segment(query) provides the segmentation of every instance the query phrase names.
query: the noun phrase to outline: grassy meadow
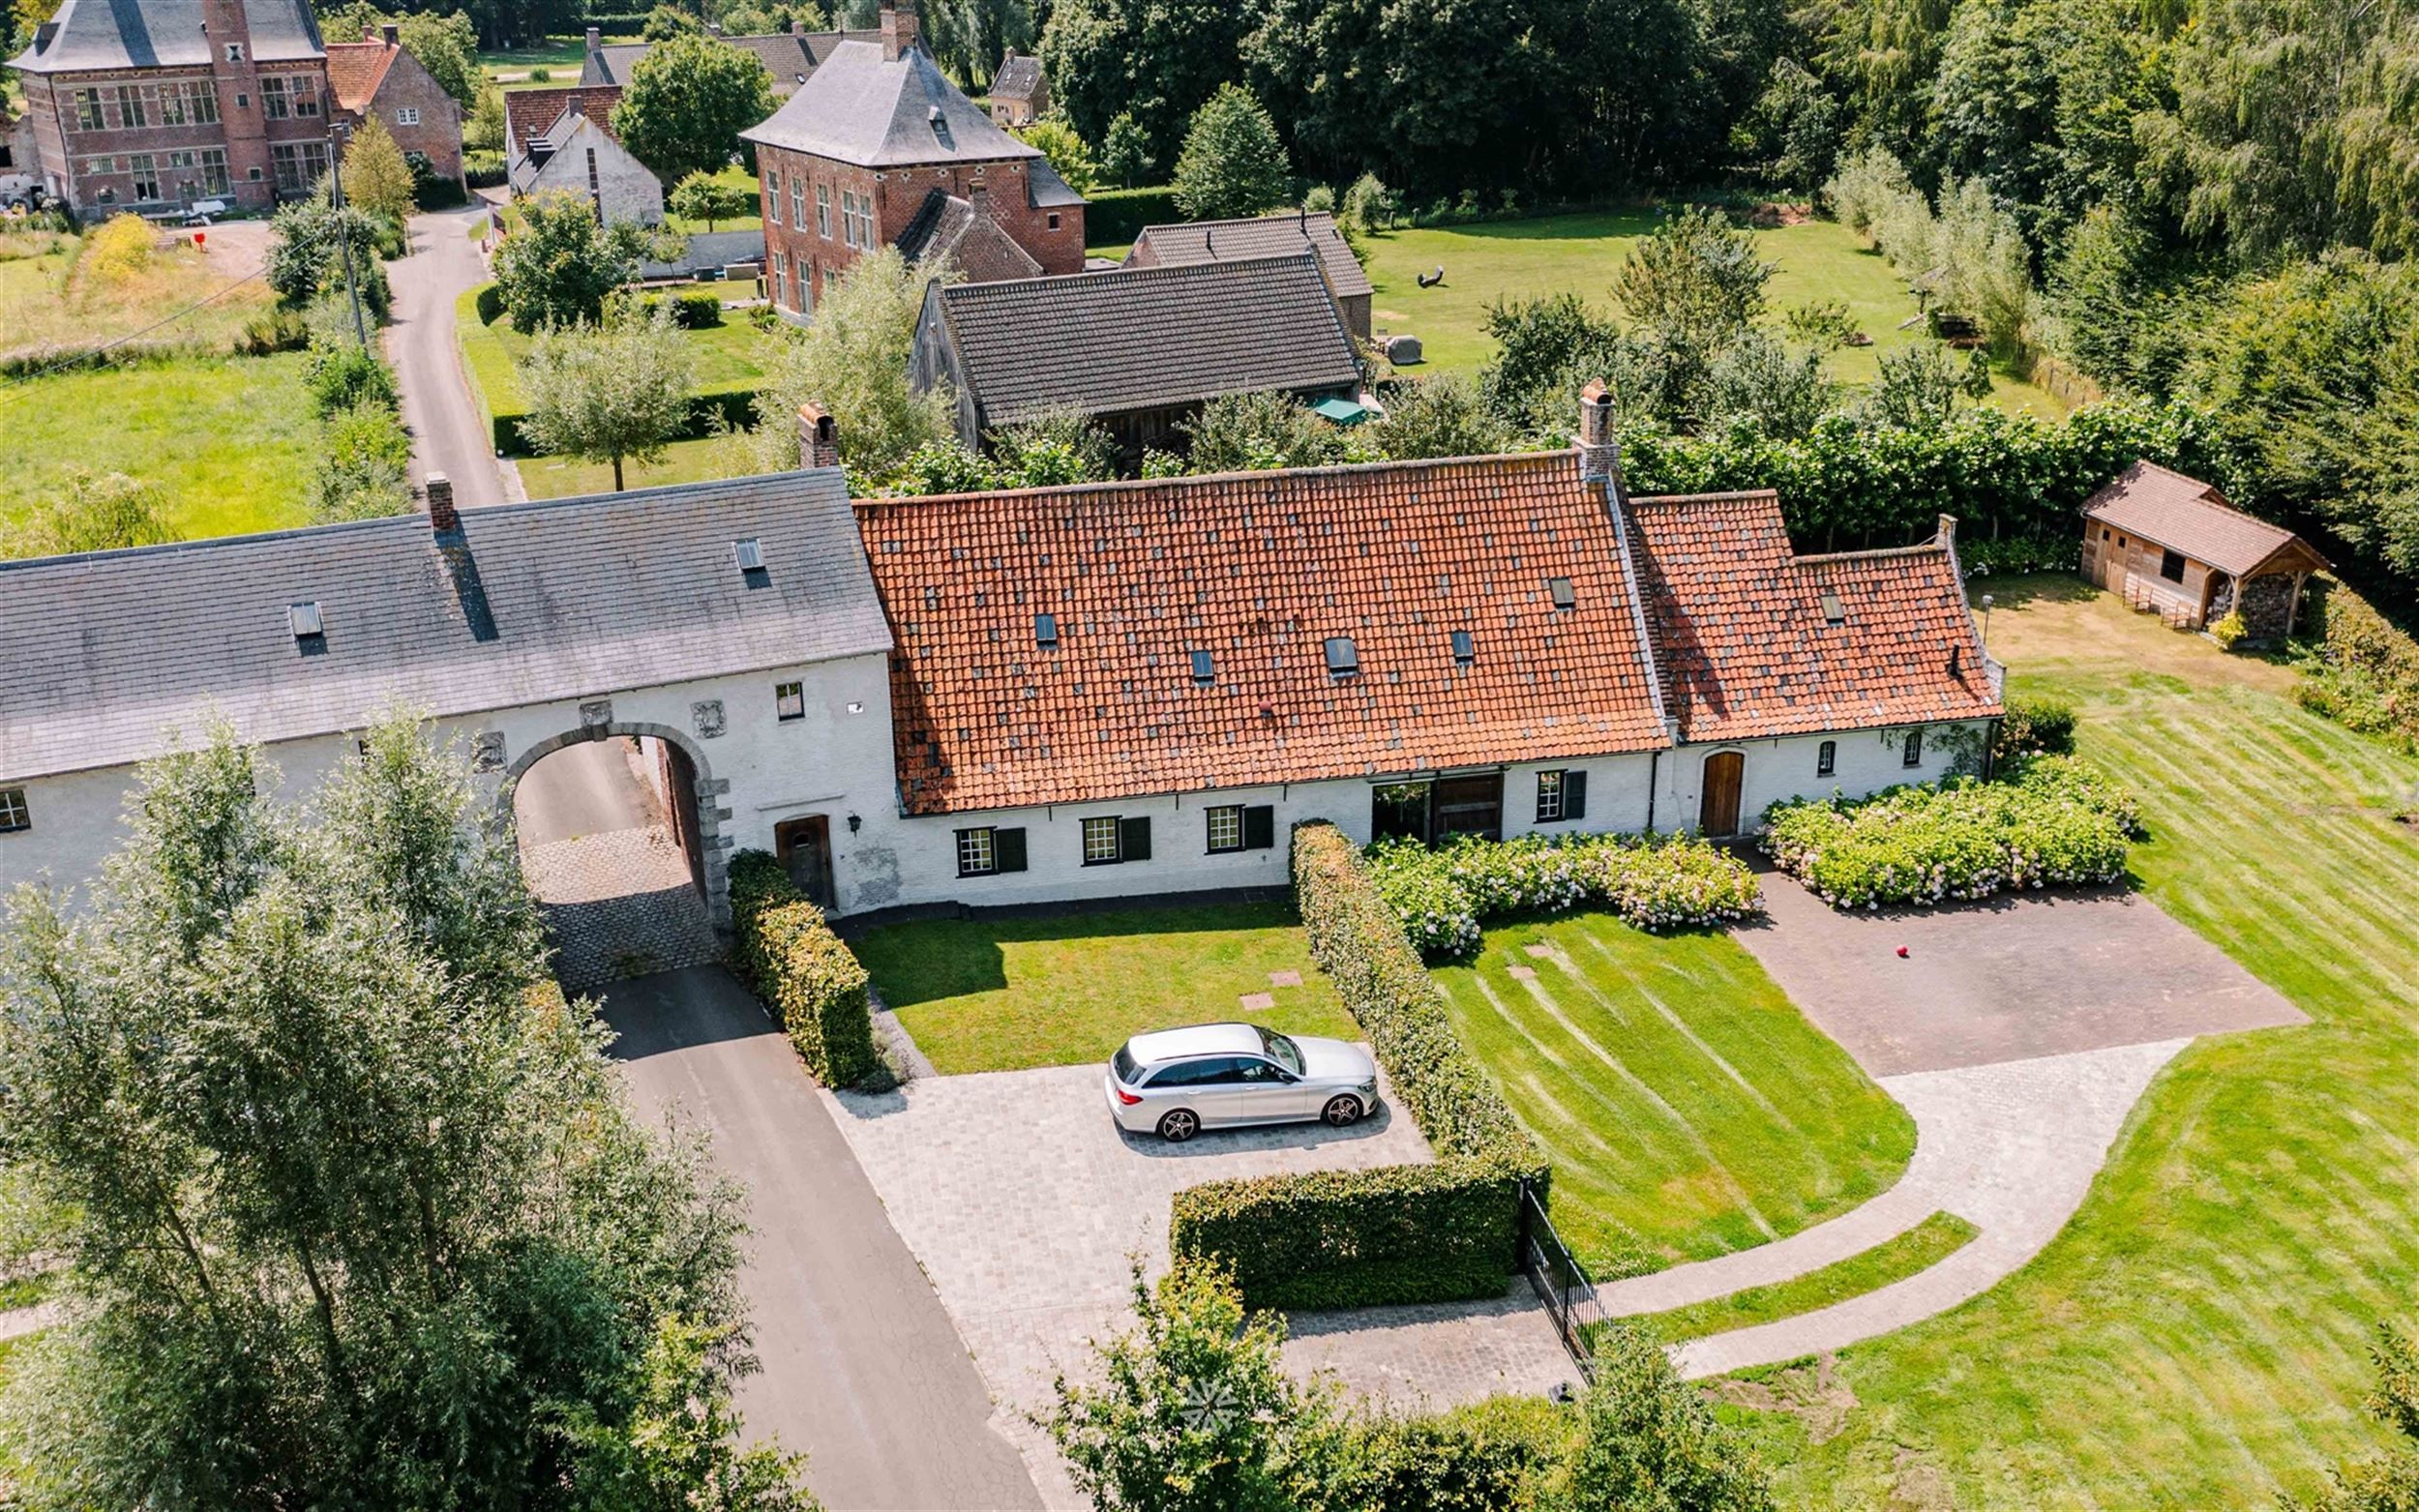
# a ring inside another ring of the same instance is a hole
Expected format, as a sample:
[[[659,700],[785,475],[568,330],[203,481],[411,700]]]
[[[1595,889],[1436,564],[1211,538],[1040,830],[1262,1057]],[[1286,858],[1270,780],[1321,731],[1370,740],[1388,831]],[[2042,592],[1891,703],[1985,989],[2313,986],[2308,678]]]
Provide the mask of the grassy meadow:
[[[113,277],[100,274],[83,254],[86,241],[48,232],[0,232],[0,357],[56,347],[83,347],[138,333],[219,288],[226,293],[152,336],[155,341],[175,341],[200,350],[229,351],[249,323],[270,311],[275,294],[263,282],[242,282],[258,264],[235,253],[200,252],[182,239],[154,253],[143,266]]]

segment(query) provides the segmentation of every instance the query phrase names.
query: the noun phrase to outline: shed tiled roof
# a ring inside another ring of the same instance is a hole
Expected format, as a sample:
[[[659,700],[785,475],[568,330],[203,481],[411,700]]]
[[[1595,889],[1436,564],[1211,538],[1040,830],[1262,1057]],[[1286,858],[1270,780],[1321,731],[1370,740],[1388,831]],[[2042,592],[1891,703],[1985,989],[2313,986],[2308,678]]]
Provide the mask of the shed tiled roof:
[[[860,534],[897,638],[890,678],[901,802],[919,815],[1652,749],[1666,744],[1600,489],[1583,484],[1568,452],[1203,477],[857,504]],[[1360,674],[1338,680],[1327,671],[1323,642],[1334,635],[1354,637]],[[1474,664],[1457,667],[1449,635],[1465,628],[1477,638]],[[1569,578],[1577,607],[1557,611],[1546,582]],[[1034,615],[1056,615],[1058,647],[1038,646]],[[1195,685],[1191,651],[1212,654],[1214,682]]]
[[[936,188],[931,191],[895,242],[900,252],[911,263],[944,257],[974,282],[1040,278],[1043,268],[988,214],[977,214],[971,202]]]
[[[215,708],[251,739],[275,741],[356,728],[391,699],[443,717],[881,651],[890,645],[837,468],[476,510],[464,516],[466,550],[449,555],[421,515],[74,557],[0,563],[0,655],[11,673],[0,689],[0,780],[126,763],[159,753],[165,727],[192,729]],[[315,601],[326,624],[323,653],[303,655],[287,622],[289,605]],[[758,538],[769,572],[763,587],[751,589],[734,566],[732,542]]]
[[[1636,547],[1667,707],[1686,741],[1715,741],[1987,717],[2000,712],[1950,547],[1946,542],[1895,550],[1801,557],[1794,554],[1776,492],[1635,498]],[[1829,625],[1822,599],[1826,590],[1837,595],[1845,618]]]
[[[1091,414],[1110,414],[1184,404],[1230,393],[1310,392],[1358,386],[1359,371],[1351,341],[1309,252],[1285,257],[939,287],[929,293],[926,318],[941,320],[985,430],[1070,405]]]
[[[1039,159],[1039,151],[998,127],[950,81],[922,47],[910,47],[897,60],[886,59],[880,43],[843,41],[769,119],[740,133],[747,140],[868,167]]]
[[[204,0],[64,0],[46,26],[47,44],[28,47],[7,65],[22,73],[37,74],[154,67],[206,66],[212,59],[204,30]],[[309,0],[243,0],[253,60],[265,64],[322,58],[322,41]],[[46,34],[44,28],[35,29],[38,40]]]
[[[366,112],[402,47],[374,40],[355,43],[333,43],[326,45],[330,90],[340,106],[358,115]]]
[[[2231,508],[2215,487],[2149,461],[2138,461],[2084,502],[2084,516],[2236,576],[2248,575],[2299,540],[2292,532]],[[2314,550],[2300,543],[2312,566],[2324,565]]]
[[[1337,298],[1372,294],[1372,284],[1341,234],[1330,212],[1296,213],[1240,220],[1172,223],[1145,227],[1124,261],[1134,268],[1258,258],[1295,253],[1307,247],[1317,253]]]
[[[989,93],[992,99],[1022,102],[1030,101],[1043,77],[1038,58],[1010,52],[1006,55],[992,81]]]

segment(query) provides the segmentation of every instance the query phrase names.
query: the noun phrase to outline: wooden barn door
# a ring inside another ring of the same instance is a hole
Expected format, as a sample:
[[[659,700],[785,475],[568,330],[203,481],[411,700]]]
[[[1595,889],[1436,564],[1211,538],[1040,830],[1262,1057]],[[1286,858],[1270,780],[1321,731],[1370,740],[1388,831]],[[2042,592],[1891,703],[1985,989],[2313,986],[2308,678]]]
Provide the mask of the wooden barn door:
[[[1744,763],[1744,755],[1732,750],[1710,755],[1704,762],[1699,829],[1708,837],[1728,837],[1738,833]]]

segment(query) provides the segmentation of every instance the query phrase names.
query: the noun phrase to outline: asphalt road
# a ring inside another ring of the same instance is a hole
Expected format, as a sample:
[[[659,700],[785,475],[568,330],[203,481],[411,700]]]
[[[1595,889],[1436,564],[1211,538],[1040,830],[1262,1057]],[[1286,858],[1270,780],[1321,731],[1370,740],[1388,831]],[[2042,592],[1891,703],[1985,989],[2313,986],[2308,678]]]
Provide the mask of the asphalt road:
[[[458,508],[505,503],[507,496],[483,413],[472,399],[457,347],[455,304],[460,294],[487,281],[487,269],[467,230],[486,207],[476,203],[465,209],[414,216],[409,223],[410,253],[387,266],[396,301],[386,345],[402,388],[403,419],[412,437],[411,479],[416,489],[432,471],[451,480]]]
[[[568,745],[547,756],[525,772],[514,794],[515,819],[522,844],[528,847],[667,822],[649,788],[632,763],[635,742],[625,736]]]
[[[764,1369],[741,1384],[737,1400],[751,1440],[776,1435],[786,1447],[809,1452],[808,1483],[833,1512],[860,1509],[1037,1509],[1043,1504],[1017,1451],[989,1425],[993,1404],[955,1328],[787,1043],[753,997],[719,966],[702,966],[616,983],[604,995],[635,1105],[650,1118],[677,1105],[710,1135],[715,1164],[746,1186],[753,1228],[741,1282],[753,1304],[755,1348]]]

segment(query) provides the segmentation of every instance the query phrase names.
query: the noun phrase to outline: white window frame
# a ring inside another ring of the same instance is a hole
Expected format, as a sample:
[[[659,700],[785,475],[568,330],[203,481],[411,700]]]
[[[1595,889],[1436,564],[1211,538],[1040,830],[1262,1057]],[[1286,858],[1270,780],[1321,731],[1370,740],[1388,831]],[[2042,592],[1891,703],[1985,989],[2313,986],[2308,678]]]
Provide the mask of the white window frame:
[[[1122,823],[1120,815],[1094,816],[1081,819],[1082,864],[1088,866],[1118,864],[1122,861],[1121,846]]]
[[[821,239],[827,240],[831,239],[831,208],[829,188],[827,184],[819,183],[815,185],[817,231]]]
[[[1210,853],[1239,852],[1244,849],[1244,807],[1240,805],[1210,806],[1205,811],[1207,848]]]
[[[781,206],[783,190],[780,176],[777,172],[767,171],[764,176],[765,220],[769,225],[779,226],[783,224]]]
[[[75,91],[75,103],[76,126],[77,131],[98,131],[106,129],[106,118],[101,90],[97,88],[82,88]]]
[[[991,827],[980,827],[956,831],[958,874],[961,877],[998,875],[995,830]]]
[[[777,722],[793,722],[803,720],[806,713],[802,680],[776,683],[774,691]]]
[[[283,75],[262,75],[258,81],[263,118],[270,120],[287,119],[291,111],[291,103],[287,91],[287,79]]]
[[[416,127],[421,124],[421,112],[417,106],[398,106],[396,110],[396,121],[399,126]]]
[[[791,224],[802,228],[804,186],[793,172],[791,179],[789,190],[791,202],[790,207],[790,220]]]
[[[1561,769],[1547,769],[1537,772],[1536,823],[1559,822],[1563,819],[1566,798],[1565,771]]]
[[[1825,739],[1817,744],[1817,778],[1837,776],[1837,740]]]

